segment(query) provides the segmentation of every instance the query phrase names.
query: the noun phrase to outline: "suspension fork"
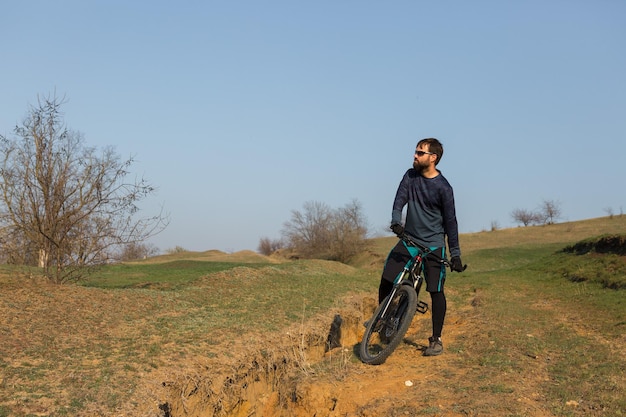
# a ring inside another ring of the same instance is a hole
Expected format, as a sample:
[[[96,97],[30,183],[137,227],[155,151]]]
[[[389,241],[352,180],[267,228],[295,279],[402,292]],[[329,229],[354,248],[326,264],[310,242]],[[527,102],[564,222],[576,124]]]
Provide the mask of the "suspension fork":
[[[394,285],[393,289],[387,297],[387,300],[380,317],[385,317],[387,313],[387,311],[396,292],[399,287],[399,285]]]
[[[418,287],[424,284],[424,278],[422,274],[414,269],[412,272],[413,276],[412,284],[414,289],[419,297]],[[428,304],[418,299],[417,302],[416,311],[424,315],[428,310]],[[420,266],[421,269],[421,263]]]
[[[405,266],[402,272],[398,275],[394,281],[394,284],[391,292],[387,297],[387,301],[380,316],[384,317],[387,313],[387,311],[397,291],[400,287],[405,278],[410,272],[409,266]]]

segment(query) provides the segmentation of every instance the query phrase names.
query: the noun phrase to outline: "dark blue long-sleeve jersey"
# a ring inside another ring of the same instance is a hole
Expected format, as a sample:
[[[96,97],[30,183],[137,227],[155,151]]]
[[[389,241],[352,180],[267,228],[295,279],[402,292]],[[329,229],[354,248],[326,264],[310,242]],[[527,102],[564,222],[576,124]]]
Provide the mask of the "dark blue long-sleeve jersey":
[[[458,226],[456,216],[453,189],[441,172],[435,178],[425,178],[412,168],[406,172],[401,181],[394,200],[391,224],[401,224],[403,208],[408,204],[405,227],[405,231],[412,236],[420,243],[428,247],[445,247],[445,239],[447,235],[450,257],[461,256],[458,234]]]

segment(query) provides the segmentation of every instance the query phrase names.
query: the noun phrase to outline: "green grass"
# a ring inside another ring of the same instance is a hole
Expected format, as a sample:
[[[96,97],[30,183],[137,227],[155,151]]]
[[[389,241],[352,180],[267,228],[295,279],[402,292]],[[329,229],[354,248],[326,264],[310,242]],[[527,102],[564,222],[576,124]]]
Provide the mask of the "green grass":
[[[208,332],[212,329],[230,328],[234,331],[247,331],[251,329],[274,330],[300,319],[303,314],[310,316],[329,307],[338,297],[350,291],[370,291],[377,278],[370,273],[344,267],[341,272],[332,272],[332,262],[316,261],[299,261],[276,265],[260,264],[243,264],[203,261],[175,261],[161,264],[124,264],[108,266],[89,279],[83,286],[109,290],[113,289],[139,291],[145,296],[155,299],[154,303],[162,303],[162,299],[166,299],[170,314],[164,316],[156,315],[153,322],[154,328],[147,332],[157,331],[163,334],[172,332],[184,334],[197,331]],[[128,320],[136,320],[132,315]]]
[[[574,262],[571,255],[561,252],[553,243],[526,247],[508,247],[474,252],[467,260],[476,267],[463,282],[467,290],[480,291],[484,302],[480,309],[481,327],[471,344],[456,348],[471,351],[476,360],[468,359],[466,366],[477,366],[480,370],[479,390],[487,392],[511,393],[510,383],[492,383],[501,379],[503,374],[531,378],[531,372],[543,372],[545,381],[538,387],[545,395],[548,406],[555,415],[577,415],[581,410],[566,405],[567,401],[578,401],[586,406],[586,411],[606,409],[609,416],[626,409],[626,399],[618,391],[623,388],[624,356],[614,354],[619,350],[626,327],[626,306],[624,292],[610,289],[599,280],[572,283],[565,272],[572,268],[593,271],[612,281],[620,278],[607,271],[603,260],[593,257],[580,257]],[[507,267],[497,268],[498,261]]]
[[[136,288],[152,288],[173,290],[184,288],[192,282],[205,275],[238,267],[242,263],[183,260],[170,261],[172,262],[149,264],[151,263],[123,264],[110,265],[99,269],[87,278],[81,285],[86,286],[111,289]],[[259,268],[266,267],[268,263],[244,264],[249,268]]]

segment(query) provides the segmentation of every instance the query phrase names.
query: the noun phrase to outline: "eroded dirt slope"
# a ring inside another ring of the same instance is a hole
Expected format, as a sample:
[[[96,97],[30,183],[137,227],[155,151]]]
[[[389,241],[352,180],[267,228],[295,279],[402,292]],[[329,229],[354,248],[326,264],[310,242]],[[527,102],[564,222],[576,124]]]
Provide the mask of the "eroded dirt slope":
[[[196,374],[197,379],[171,381],[162,393],[160,407],[163,416],[194,417],[213,415],[244,416],[290,416],[299,417],[439,415],[443,416],[508,415],[552,416],[544,404],[541,387],[547,377],[544,367],[532,357],[522,354],[515,359],[523,363],[523,372],[501,376],[499,381],[493,381],[493,386],[511,387],[509,392],[487,392],[477,389],[482,384],[480,366],[467,367],[467,353],[456,348],[461,338],[466,346],[475,343],[490,343],[480,332],[480,296],[473,297],[467,305],[450,305],[446,327],[446,353],[433,359],[421,356],[430,328],[430,314],[417,315],[402,344],[383,365],[372,366],[359,363],[355,353],[363,331],[362,321],[374,308],[374,298],[367,297],[350,299],[345,309],[334,312],[343,316],[342,337],[343,346],[324,353],[324,331],[328,330],[332,316],[327,316],[326,324],[303,335],[301,329],[293,328],[297,336],[282,338],[283,348],[259,345],[240,358],[237,365],[230,364],[226,377],[211,372],[209,364],[204,367],[204,375]],[[310,344],[305,350],[299,340],[305,340]]]

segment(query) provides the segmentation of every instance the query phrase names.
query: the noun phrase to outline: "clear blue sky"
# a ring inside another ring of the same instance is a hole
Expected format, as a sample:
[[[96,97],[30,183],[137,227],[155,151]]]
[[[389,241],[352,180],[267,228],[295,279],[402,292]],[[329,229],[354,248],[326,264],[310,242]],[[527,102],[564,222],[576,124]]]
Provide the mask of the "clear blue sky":
[[[515,226],[509,213],[516,208],[535,210],[543,200],[559,201],[564,221],[606,216],[609,207],[617,214],[626,208],[626,2],[621,0],[439,1],[72,1],[3,1],[0,29],[0,133],[9,136],[39,95],[66,96],[65,120],[69,128],[83,133],[89,146],[114,145],[121,157],[136,156],[135,171],[159,187],[158,193],[142,205],[146,215],[155,213],[162,204],[172,214],[169,228],[150,241],[162,250],[179,246],[192,250],[256,250],[260,237],[278,238],[284,222],[307,201],[319,201],[338,209],[356,198],[361,203],[373,234],[382,231],[390,221],[392,201],[401,176],[411,166],[415,144],[422,137],[438,137],[446,151],[439,167],[455,189],[458,219],[461,233],[488,230],[495,221],[503,228]]]

